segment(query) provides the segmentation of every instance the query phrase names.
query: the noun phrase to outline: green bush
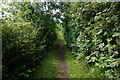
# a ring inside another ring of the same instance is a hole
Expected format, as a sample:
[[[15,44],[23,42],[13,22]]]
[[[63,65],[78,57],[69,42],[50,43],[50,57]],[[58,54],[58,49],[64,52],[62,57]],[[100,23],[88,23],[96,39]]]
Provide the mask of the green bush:
[[[6,17],[6,15],[2,20],[2,42],[3,60],[3,79],[12,80],[16,80],[24,78],[28,78],[30,77],[30,73],[35,69],[37,65],[39,65],[44,58],[48,51],[53,47],[53,43],[56,39],[57,37],[55,33],[56,24],[55,24],[51,15],[46,12],[48,11],[43,11],[43,6],[44,8],[45,4],[37,3],[32,4],[28,3],[10,3],[12,4],[8,4],[14,8],[8,8],[7,12],[11,12],[11,16]],[[2,10],[6,11],[5,9]],[[39,7],[39,11],[38,9]],[[47,25],[46,23],[47,21]]]
[[[65,34],[68,47],[74,52],[76,53],[77,59],[82,58],[81,56],[85,56],[86,57],[85,64],[94,65],[104,69],[106,78],[119,78],[120,76],[119,68],[120,64],[120,24],[120,2],[98,3],[92,3],[88,2],[90,3],[73,3],[69,4],[69,7],[67,11],[66,9],[66,14],[63,15],[67,16],[64,18],[69,21],[63,22],[63,26],[65,29]]]

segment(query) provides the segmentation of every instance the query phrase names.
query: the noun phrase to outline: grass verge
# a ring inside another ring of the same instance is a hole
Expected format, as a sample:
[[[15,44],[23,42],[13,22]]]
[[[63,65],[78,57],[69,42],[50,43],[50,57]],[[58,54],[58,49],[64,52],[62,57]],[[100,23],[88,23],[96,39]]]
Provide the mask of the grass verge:
[[[87,66],[81,64],[79,64],[83,62],[83,60],[79,60],[79,61],[74,58],[74,55],[72,55],[71,56],[70,51],[66,50],[66,58],[69,68],[70,79],[71,78],[96,78],[103,79],[104,77],[102,75],[103,73],[100,68],[94,67],[93,67],[89,69],[88,70]]]
[[[41,65],[37,67],[38,68],[34,71],[33,76],[34,79],[38,79],[39,80],[39,78],[57,78],[56,72],[58,71],[57,67],[56,66],[60,64],[57,62],[56,61],[58,57],[58,55],[54,49],[52,52],[48,53],[46,58],[42,61]]]

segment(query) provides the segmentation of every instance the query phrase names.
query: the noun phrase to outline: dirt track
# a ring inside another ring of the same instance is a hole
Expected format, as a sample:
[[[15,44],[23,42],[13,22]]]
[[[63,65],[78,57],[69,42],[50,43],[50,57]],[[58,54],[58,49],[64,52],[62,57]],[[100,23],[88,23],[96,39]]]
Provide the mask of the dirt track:
[[[60,63],[60,68],[59,66],[60,71],[60,75],[58,75],[58,78],[69,78],[68,69],[69,69],[66,62],[66,59],[64,51],[64,46],[62,41],[60,37],[59,42],[59,43],[57,47],[58,52],[59,56],[58,54],[58,60]]]

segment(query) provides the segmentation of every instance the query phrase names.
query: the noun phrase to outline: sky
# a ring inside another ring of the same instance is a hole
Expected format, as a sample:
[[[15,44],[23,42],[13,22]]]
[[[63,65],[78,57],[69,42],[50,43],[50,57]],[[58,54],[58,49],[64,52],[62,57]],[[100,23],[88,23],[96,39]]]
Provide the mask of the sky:
[[[2,15],[2,8],[8,8],[9,6],[2,3],[0,3],[0,18],[3,18],[1,17],[5,15],[9,16],[11,14],[7,12],[4,12],[4,15]]]
[[[5,4],[4,5],[1,1],[0,4],[0,18],[2,18],[2,8],[8,8],[9,6]],[[4,12],[4,13],[3,17],[5,15],[9,16],[11,14],[7,12]],[[55,15],[58,11],[59,12],[58,8],[57,10],[52,10]],[[63,16],[60,17],[63,18]],[[59,20],[60,22],[62,21],[60,20]],[[9,0],[9,1],[10,1],[11,0]],[[47,7],[47,6],[46,5],[46,7]]]

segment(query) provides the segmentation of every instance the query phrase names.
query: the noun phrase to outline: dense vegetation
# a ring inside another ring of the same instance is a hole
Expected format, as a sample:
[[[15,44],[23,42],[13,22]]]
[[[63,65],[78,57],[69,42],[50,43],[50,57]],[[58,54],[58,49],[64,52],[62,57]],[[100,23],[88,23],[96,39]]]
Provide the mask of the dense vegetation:
[[[3,79],[6,78],[4,79],[10,78],[8,79],[15,80],[21,78],[19,77],[26,78],[24,77],[29,77],[30,72],[32,72],[36,66],[40,64],[40,63],[43,59],[47,53],[53,46],[53,44],[57,37],[55,33],[56,25],[54,21],[53,22],[52,14],[49,14],[50,11],[44,9],[46,5],[45,3],[37,3],[33,4],[29,3],[13,3],[9,5],[11,6],[13,6],[6,10],[11,13],[11,16],[9,17],[4,17],[2,21],[2,38],[3,62]]]
[[[80,61],[83,60],[82,64],[88,67],[97,68],[101,69],[101,70],[105,73],[100,75],[104,75],[105,78],[120,78],[120,23],[120,2],[104,3],[90,3],[92,2],[86,3],[88,2],[82,3],[84,2],[60,3],[51,2],[45,3],[34,3],[26,2],[22,3],[10,3],[8,8],[3,8],[3,15],[5,10],[5,12],[7,12],[11,13],[10,16],[3,16],[1,20],[2,20],[2,38],[3,68],[3,79],[7,80],[9,77],[9,80],[16,80],[24,78],[29,78],[32,71],[33,72],[36,68],[36,67],[45,61],[44,59],[51,49],[52,48],[54,47],[57,36],[60,36],[63,32],[62,38],[65,37],[66,43],[67,46],[70,51],[70,55],[74,55],[74,58],[76,58],[78,62],[82,62]],[[58,31],[61,25],[63,27],[62,31]],[[54,12],[54,10],[59,10],[58,12]]]
[[[97,66],[102,69],[103,69],[105,77],[108,78],[116,78],[120,77],[120,37],[120,4],[119,2],[115,2],[113,3],[74,3],[66,4],[67,7],[66,14],[64,14],[65,18],[65,20],[63,24],[63,26],[65,29],[65,37],[67,42],[67,46],[73,51],[72,53],[76,55],[76,57],[78,60],[86,58],[83,64],[86,65],[93,66],[93,65]]]

